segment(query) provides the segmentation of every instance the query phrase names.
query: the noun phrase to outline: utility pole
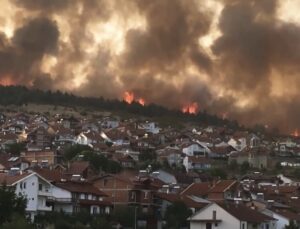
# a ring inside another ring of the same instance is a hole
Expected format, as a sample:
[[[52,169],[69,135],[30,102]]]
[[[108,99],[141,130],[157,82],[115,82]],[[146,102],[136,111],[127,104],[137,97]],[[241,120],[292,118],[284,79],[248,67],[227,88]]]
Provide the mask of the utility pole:
[[[135,220],[134,224],[134,228],[137,229],[137,208],[135,205],[135,212],[134,217],[135,215],[134,220]]]

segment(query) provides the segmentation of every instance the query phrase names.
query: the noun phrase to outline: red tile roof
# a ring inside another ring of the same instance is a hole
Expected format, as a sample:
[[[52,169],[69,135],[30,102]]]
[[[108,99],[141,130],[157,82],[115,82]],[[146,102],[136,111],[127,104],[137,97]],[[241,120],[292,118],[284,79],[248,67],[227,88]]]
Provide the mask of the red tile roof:
[[[47,169],[43,168],[33,168],[32,170],[38,174],[42,177],[50,182],[60,182],[62,178],[63,179],[66,179],[66,176],[61,173],[60,171]]]
[[[106,194],[98,189],[90,183],[88,182],[79,182],[71,181],[67,181],[65,182],[55,183],[55,186],[69,191],[73,193],[77,193],[94,194],[100,196],[107,196]]]
[[[211,185],[210,182],[204,182],[200,183],[193,183],[190,185],[180,193],[183,195],[187,195],[202,196],[207,195],[210,189],[211,189]]]
[[[210,193],[220,193],[224,192],[236,183],[238,182],[235,180],[222,180],[220,181],[219,181],[211,188]]]
[[[67,170],[66,174],[81,174],[86,170],[89,168],[89,162],[87,161],[76,161],[72,162],[69,169]]]
[[[0,173],[0,185],[5,184],[9,185],[13,185],[16,182],[32,174],[33,173],[25,173],[14,175],[10,175],[6,173]]]
[[[275,219],[259,212],[255,210],[249,208],[244,205],[240,204],[220,204],[220,206],[224,209],[230,214],[241,221],[244,221],[252,223],[262,223],[268,221],[275,220]]]

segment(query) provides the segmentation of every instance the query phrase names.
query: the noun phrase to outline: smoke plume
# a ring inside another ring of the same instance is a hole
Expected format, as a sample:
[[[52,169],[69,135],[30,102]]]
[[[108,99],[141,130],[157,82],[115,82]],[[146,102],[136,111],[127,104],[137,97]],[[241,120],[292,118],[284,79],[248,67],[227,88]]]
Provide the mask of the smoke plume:
[[[3,9],[0,13],[0,83],[6,85],[19,84],[37,88],[70,91],[79,95],[122,99],[125,92],[133,93],[137,98],[141,98],[147,103],[155,103],[171,108],[181,109],[192,104],[197,104],[197,109],[205,110],[218,115],[226,114],[227,118],[238,119],[242,124],[252,125],[257,123],[277,127],[286,133],[300,126],[299,78],[300,44],[300,22],[295,15],[300,7],[296,1],[264,0],[132,0],[124,1],[108,0],[0,0]]]

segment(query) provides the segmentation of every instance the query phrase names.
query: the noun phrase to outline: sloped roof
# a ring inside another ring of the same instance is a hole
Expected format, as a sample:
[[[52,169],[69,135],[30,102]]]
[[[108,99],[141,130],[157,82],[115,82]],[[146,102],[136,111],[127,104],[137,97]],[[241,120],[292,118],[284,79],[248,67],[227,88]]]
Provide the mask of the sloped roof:
[[[220,193],[224,192],[232,186],[238,181],[235,180],[221,180],[215,184],[210,191],[210,193]]]
[[[65,182],[56,183],[55,186],[69,191],[74,193],[78,193],[93,194],[100,196],[106,196],[108,195],[98,189],[90,183],[88,182],[79,182],[71,181],[67,181]]]
[[[257,211],[249,208],[244,205],[240,204],[221,204],[218,206],[220,206],[230,214],[241,221],[244,221],[254,223],[260,223],[272,220],[276,220],[275,219],[271,217]]]
[[[201,183],[193,183],[190,185],[185,189],[181,192],[181,194],[186,195],[202,196],[207,195],[210,189],[211,189],[211,185],[210,182],[203,182]]]

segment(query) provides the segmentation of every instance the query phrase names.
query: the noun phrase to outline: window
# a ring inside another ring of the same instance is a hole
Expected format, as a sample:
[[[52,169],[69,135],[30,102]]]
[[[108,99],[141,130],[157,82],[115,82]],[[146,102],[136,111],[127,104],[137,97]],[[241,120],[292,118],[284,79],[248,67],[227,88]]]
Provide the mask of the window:
[[[144,195],[144,199],[148,199],[148,191],[145,191]]]
[[[93,206],[92,208],[92,212],[93,214],[97,214],[98,213],[97,209],[98,211],[97,207]]]
[[[212,229],[212,224],[210,223],[206,223],[206,227],[204,228],[208,229]]]
[[[23,183],[23,188],[26,189],[26,182]]]
[[[245,229],[245,223],[242,223],[242,229]]]
[[[106,186],[108,180],[106,179],[104,179],[103,182],[103,186]]]
[[[39,191],[42,191],[43,187],[43,186],[40,182],[39,184]]]
[[[213,213],[213,217],[212,215],[213,220],[216,220],[216,211],[214,209]]]
[[[134,200],[135,200],[136,196],[136,193],[135,192],[131,192],[131,199]]]

